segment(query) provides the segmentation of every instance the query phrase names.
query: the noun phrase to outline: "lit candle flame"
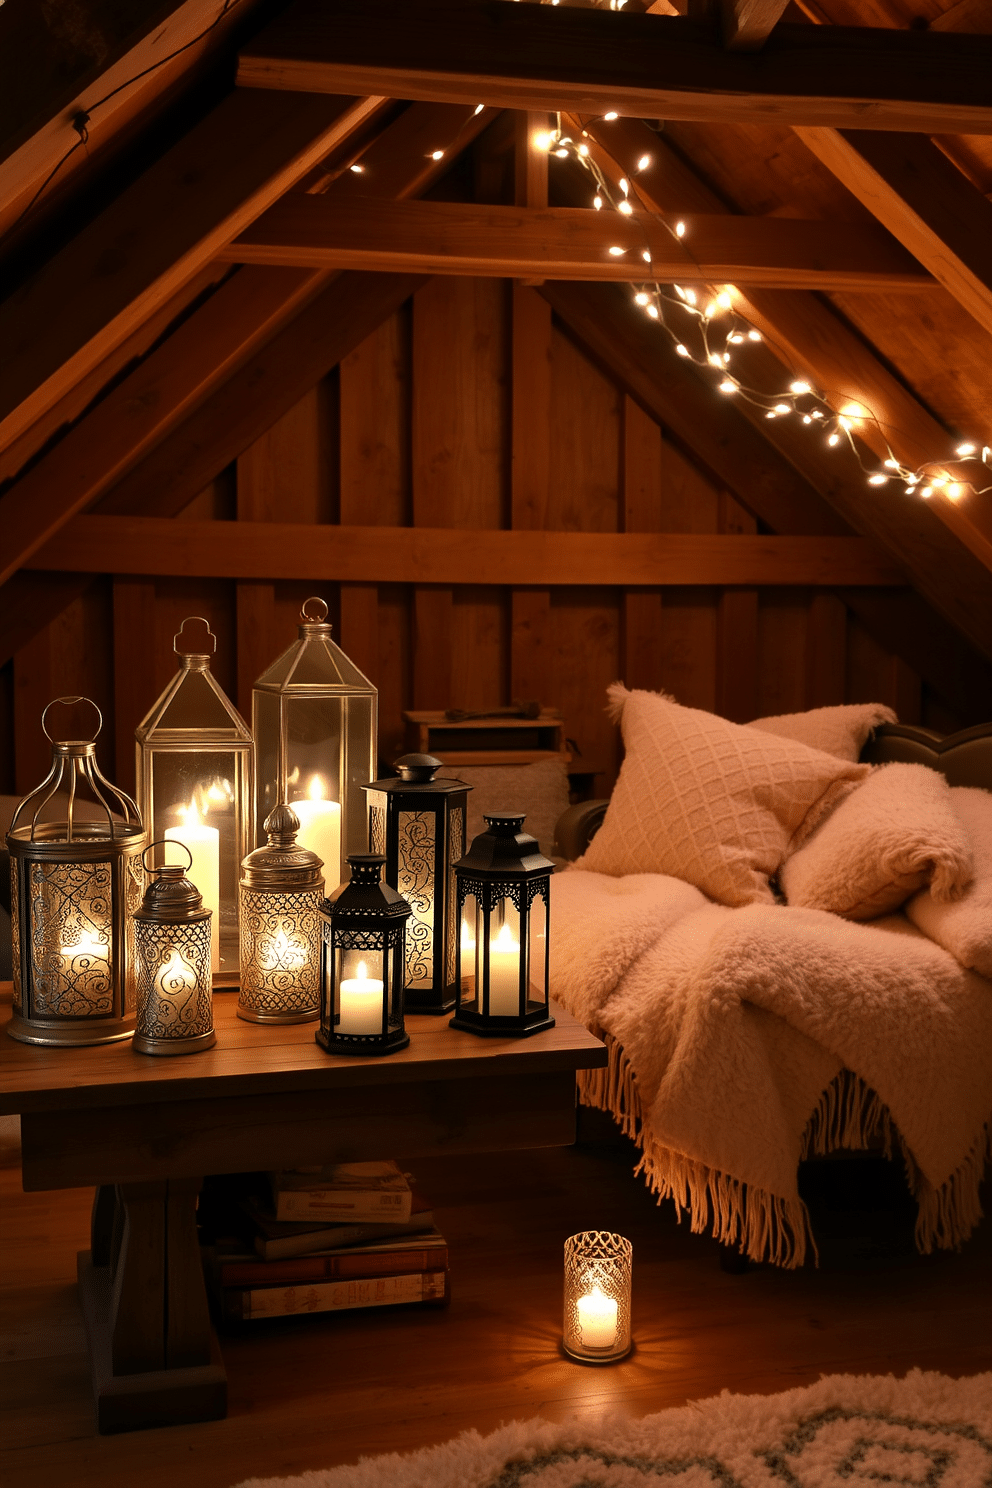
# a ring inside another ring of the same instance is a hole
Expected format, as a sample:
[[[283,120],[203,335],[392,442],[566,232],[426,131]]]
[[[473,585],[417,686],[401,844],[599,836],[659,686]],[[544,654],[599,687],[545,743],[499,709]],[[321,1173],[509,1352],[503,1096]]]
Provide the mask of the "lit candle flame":
[[[499,952],[519,952],[520,947],[518,942],[514,937],[509,924],[505,922],[502,927],[492,945],[492,949]]]
[[[316,801],[325,799],[326,795],[326,790],[324,782],[322,778],[316,773],[311,780],[308,792],[309,799]]]

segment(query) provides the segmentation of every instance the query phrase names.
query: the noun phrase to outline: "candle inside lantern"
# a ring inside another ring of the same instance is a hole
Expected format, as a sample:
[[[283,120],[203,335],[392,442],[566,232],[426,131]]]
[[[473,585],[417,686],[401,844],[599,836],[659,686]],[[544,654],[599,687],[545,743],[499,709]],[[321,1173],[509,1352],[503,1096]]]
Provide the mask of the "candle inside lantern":
[[[170,959],[155,975],[155,986],[157,994],[166,1000],[166,1004],[174,1009],[178,1024],[188,1024],[196,1020],[197,1006],[193,998],[198,984],[195,970],[182,958],[177,950],[173,949]],[[160,1005],[159,1012],[161,1017],[165,1010]],[[169,1021],[167,1017],[163,1017],[164,1023]]]
[[[578,1298],[576,1303],[581,1341],[587,1348],[613,1348],[617,1343],[618,1302],[607,1295],[595,1284],[590,1293]]]
[[[368,976],[368,970],[364,961],[359,961],[355,978],[343,980],[340,985],[340,1015],[336,1032],[351,1034],[378,1034],[382,1033],[383,1015],[382,1001],[384,981]]]
[[[325,894],[331,894],[340,882],[341,824],[341,808],[339,803],[326,798],[326,787],[321,775],[314,775],[311,781],[307,798],[292,800],[291,805],[300,823],[296,837],[297,845],[308,849],[322,860],[324,866]]]
[[[489,1013],[495,1016],[515,1016],[519,1013],[520,945],[508,923],[504,923],[497,936],[490,946],[489,965]]]
[[[81,977],[88,983],[99,985],[110,977],[110,944],[100,941],[92,931],[80,927],[78,940],[71,944],[63,942],[60,947],[61,956],[65,962],[69,964],[74,974]]]
[[[303,970],[307,961],[307,948],[302,941],[288,937],[281,927],[275,936],[265,940],[259,948],[259,963],[266,972],[279,971],[297,973]]]
[[[212,910],[211,933],[211,968],[214,973],[220,971],[220,877],[219,873],[220,837],[219,830],[202,823],[195,801],[185,808],[180,808],[179,813],[184,820],[183,825],[166,829],[165,840],[182,844],[188,851],[192,860],[187,875],[200,891],[204,908]],[[180,858],[167,856],[166,862],[179,862]]]

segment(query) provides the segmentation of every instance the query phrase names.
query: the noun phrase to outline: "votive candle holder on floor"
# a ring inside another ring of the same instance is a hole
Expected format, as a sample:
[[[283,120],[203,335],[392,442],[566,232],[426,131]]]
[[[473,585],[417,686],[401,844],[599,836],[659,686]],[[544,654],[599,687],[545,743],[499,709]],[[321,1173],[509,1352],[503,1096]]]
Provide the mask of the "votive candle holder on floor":
[[[608,1232],[590,1231],[575,1235],[566,1240],[564,1250],[564,1291],[563,1348],[568,1355],[583,1362],[610,1363],[625,1357],[631,1350],[631,1300],[632,1244],[622,1236]]]

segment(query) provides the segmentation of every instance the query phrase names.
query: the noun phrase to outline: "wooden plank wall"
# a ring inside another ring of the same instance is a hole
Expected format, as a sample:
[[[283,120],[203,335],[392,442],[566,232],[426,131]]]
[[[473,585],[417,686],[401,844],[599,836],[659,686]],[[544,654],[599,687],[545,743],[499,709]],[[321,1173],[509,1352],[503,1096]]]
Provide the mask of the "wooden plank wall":
[[[589,362],[553,321],[550,309],[534,289],[504,281],[438,277],[427,284],[194,502],[183,516],[283,521],[588,531],[747,532],[756,525],[728,491],[717,488],[657,424]],[[340,642],[380,688],[381,756],[387,762],[403,749],[403,708],[483,707],[523,696],[561,709],[598,794],[610,789],[619,762],[619,738],[604,713],[604,689],[619,676],[634,686],[666,689],[683,702],[738,719],[845,701],[883,700],[903,718],[950,730],[960,723],[932,700],[914,672],[875,643],[832,593],[800,589],[718,589],[689,586],[649,590],[559,586],[550,591],[479,586],[327,584],[322,587]],[[252,679],[294,636],[298,608],[314,584],[102,576],[0,673],[0,791],[24,791],[43,777],[48,755],[38,726],[42,707],[54,695],[80,692],[93,696],[107,715],[101,762],[125,786],[133,785],[133,729],[173,672],[172,636],[186,614],[205,614],[219,637],[215,673],[248,714]]]

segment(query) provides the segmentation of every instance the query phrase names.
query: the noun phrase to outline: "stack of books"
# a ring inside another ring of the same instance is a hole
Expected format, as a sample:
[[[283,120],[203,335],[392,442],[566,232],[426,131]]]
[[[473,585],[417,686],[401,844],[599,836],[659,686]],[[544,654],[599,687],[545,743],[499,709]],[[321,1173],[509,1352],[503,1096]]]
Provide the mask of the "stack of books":
[[[447,1243],[435,1225],[429,1203],[418,1194],[395,1162],[335,1164],[321,1169],[270,1173],[265,1191],[246,1196],[218,1230],[206,1252],[207,1277],[218,1318],[228,1323],[298,1314],[411,1303],[446,1305],[450,1297]]]

